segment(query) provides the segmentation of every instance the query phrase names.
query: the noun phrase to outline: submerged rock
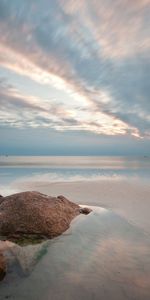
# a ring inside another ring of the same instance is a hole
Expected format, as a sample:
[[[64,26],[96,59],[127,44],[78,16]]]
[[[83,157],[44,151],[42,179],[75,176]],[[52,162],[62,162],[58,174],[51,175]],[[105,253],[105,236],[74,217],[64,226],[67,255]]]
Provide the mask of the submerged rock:
[[[5,278],[6,272],[6,262],[3,254],[0,252],[0,281],[3,280],[4,276]]]
[[[26,234],[32,234],[45,236],[51,238],[59,235],[69,228],[70,223],[73,218],[81,213],[81,209],[80,206],[70,201],[63,196],[53,197],[42,194],[38,192],[23,192],[1,198],[4,200],[0,204],[0,234],[7,237],[11,236],[15,234],[21,235]],[[84,209],[82,209],[82,213],[86,213]]]
[[[44,242],[37,244],[30,244],[25,246],[21,246],[17,244],[10,241],[0,242],[0,247],[2,250],[0,249],[0,252],[5,254],[5,259],[7,263],[7,270],[10,275],[13,271],[13,273],[17,273],[20,276],[28,276],[32,271],[36,265],[42,258],[47,252],[47,249],[50,242],[49,240],[45,240]],[[2,242],[3,244],[2,246],[1,244]]]

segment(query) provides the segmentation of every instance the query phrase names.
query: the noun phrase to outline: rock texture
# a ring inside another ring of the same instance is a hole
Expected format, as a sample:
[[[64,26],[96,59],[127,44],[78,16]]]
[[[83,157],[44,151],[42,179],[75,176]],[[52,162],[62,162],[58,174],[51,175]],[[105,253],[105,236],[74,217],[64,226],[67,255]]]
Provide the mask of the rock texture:
[[[9,235],[18,234],[36,234],[45,236],[51,238],[59,235],[68,229],[71,221],[74,217],[81,213],[80,208],[78,205],[71,202],[64,197],[63,196],[53,197],[42,194],[38,192],[24,192],[16,194],[5,197],[2,197],[0,205],[0,234],[8,237]]]

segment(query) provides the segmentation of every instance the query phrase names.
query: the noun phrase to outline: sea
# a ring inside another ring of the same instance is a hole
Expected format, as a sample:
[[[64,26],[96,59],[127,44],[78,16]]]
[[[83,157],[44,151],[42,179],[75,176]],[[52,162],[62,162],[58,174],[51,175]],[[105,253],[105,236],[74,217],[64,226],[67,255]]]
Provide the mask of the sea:
[[[51,240],[45,240],[36,244],[31,243],[22,245],[1,238],[0,245],[0,249],[3,253],[7,261],[7,270],[5,278],[0,283],[0,300],[90,300],[150,300],[150,236],[145,231],[111,209],[101,206],[98,201],[95,206],[91,206],[92,212],[87,216],[81,215],[73,220],[70,227],[65,233],[58,237]],[[77,182],[82,184],[95,182],[108,181],[112,183],[117,180],[124,180],[130,183],[135,180],[148,186],[150,182],[150,157],[91,157],[87,156],[83,157],[75,156],[66,157],[48,156],[44,157],[40,156],[29,156],[25,157],[19,156],[0,156],[0,193],[4,196],[23,191],[29,188],[31,190],[41,185],[46,186],[53,184],[60,184]],[[129,191],[125,191],[127,196]],[[140,201],[144,201],[143,197]]]
[[[150,180],[150,157],[145,156],[141,157],[116,157],[94,156],[0,156],[0,194],[5,196],[17,192],[22,191],[24,184],[31,181],[32,182],[48,183],[61,182],[88,181],[92,181],[104,179],[118,178],[139,178],[142,180]]]

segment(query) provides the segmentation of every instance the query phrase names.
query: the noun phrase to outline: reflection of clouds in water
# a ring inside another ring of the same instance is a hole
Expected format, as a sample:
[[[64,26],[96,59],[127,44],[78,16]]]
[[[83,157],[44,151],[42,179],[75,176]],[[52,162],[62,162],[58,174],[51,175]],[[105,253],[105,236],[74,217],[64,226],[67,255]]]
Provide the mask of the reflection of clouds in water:
[[[108,275],[106,276],[112,278],[112,273],[117,282],[135,285],[138,285],[140,288],[140,280],[145,278],[145,279],[149,278],[147,288],[150,288],[150,268],[145,266],[145,257],[149,257],[149,249],[146,245],[137,244],[136,241],[123,240],[114,240],[111,238],[102,242],[96,250],[97,256],[102,258],[103,271]],[[109,271],[104,267],[109,263]],[[120,276],[120,272],[121,274],[123,269],[124,273]]]
[[[135,285],[136,285],[141,288],[142,288],[146,289],[145,288],[149,290],[150,284],[150,278],[149,274],[140,274],[139,278],[137,275],[137,279],[136,277],[134,281]]]
[[[119,282],[125,282],[129,284],[135,284],[140,286],[144,284],[143,282],[144,278],[147,279],[145,283],[145,287],[150,287],[150,271],[149,266],[145,267],[145,260],[149,255],[149,249],[147,246],[139,244],[138,245],[133,243],[127,240],[119,239],[115,239],[109,238],[103,241],[96,241],[95,245],[88,245],[88,260],[84,260],[84,256],[86,251],[87,250],[83,251],[81,258],[80,256],[81,261],[80,268],[78,271],[80,271],[80,281],[83,280],[86,275],[93,265],[97,266],[100,271],[102,277],[106,277],[110,279],[113,278]],[[73,281],[76,277],[78,282],[78,273],[70,271],[67,275],[69,281]],[[140,282],[140,278],[143,280]],[[146,286],[146,282],[149,284]]]
[[[118,180],[123,179],[123,176],[114,174],[111,175],[113,176],[107,176],[99,174],[86,174],[81,175],[75,174],[72,175],[71,173],[66,174],[51,172],[53,173],[36,173],[31,176],[32,175],[26,176],[22,176],[21,174],[15,179],[11,179],[11,181],[10,182],[6,184],[0,185],[0,193],[4,196],[26,190],[27,189],[33,189],[51,184],[52,183],[71,182],[94,181],[107,179],[110,180]]]
[[[27,259],[35,269],[29,268],[31,272],[26,279],[21,281],[14,293],[15,299],[19,299],[22,290],[27,297],[32,296],[33,299],[88,299],[99,299],[126,299],[147,300],[150,293],[150,271],[149,262],[150,256],[149,252],[150,244],[147,236],[141,230],[130,224],[124,219],[106,209],[93,207],[93,212],[87,216],[83,215],[79,216],[73,221],[69,230],[65,233],[57,238],[48,242],[47,252],[43,256],[36,265],[31,263],[34,262],[36,257],[36,253],[41,253],[41,248],[33,247],[30,256],[30,251],[26,252],[29,248],[22,249],[22,255],[17,251],[17,259],[24,265],[24,259],[29,255]],[[33,284],[37,286],[33,291]]]
[[[36,184],[36,182],[43,184],[44,183],[46,184],[52,182],[66,182],[83,181],[93,180],[91,181],[102,179],[107,179],[105,178],[112,179],[120,179],[123,177],[120,175],[112,174],[112,176],[108,176],[100,174],[88,174],[87,172],[86,176],[84,173],[83,175],[75,174],[76,175],[68,174],[57,173],[53,172],[55,173],[36,174],[30,177],[31,176],[24,177],[18,180],[18,179],[13,183],[25,183],[29,184],[30,182]]]
[[[122,221],[119,217],[118,227],[123,225],[123,231],[126,230],[121,237],[122,229],[115,232],[113,221],[112,222],[112,227],[109,232],[105,231],[105,226],[108,226],[106,218],[104,221],[105,225],[102,230],[104,229],[103,236],[101,234],[101,230],[99,227],[99,234],[96,228],[96,234],[93,239],[94,231],[89,230],[89,234],[93,235],[89,239],[83,238],[84,240],[77,245],[82,245],[82,252],[79,246],[79,256],[74,252],[74,260],[70,262],[72,263],[71,270],[66,273],[66,280],[70,282],[70,284],[84,284],[85,280],[87,285],[92,287],[93,285],[98,288],[99,284],[105,284],[106,281],[112,283],[114,281],[122,287],[126,286],[130,287],[134,290],[137,288],[143,288],[145,293],[150,293],[150,270],[148,262],[150,258],[149,251],[149,244],[145,243],[144,237],[140,237],[141,232],[126,222]],[[101,225],[94,223],[95,228]],[[84,229],[83,236],[87,233]],[[84,228],[84,224],[81,224],[82,228]],[[80,264],[78,263],[80,259]]]
[[[6,195],[29,189],[29,190],[38,189],[38,187],[48,187],[51,183],[76,182],[90,182],[107,180],[108,181],[115,181],[132,179],[149,180],[150,176],[149,159],[142,158],[138,159],[137,158],[113,157],[14,157],[1,157],[0,182],[0,192],[2,195]]]
[[[28,189],[34,189],[40,187],[48,186],[49,184],[54,183],[79,182],[88,181],[92,182],[101,180],[101,181],[105,180],[112,181],[122,181],[127,179],[127,176],[119,174],[116,174],[112,172],[112,174],[103,174],[103,170],[101,173],[97,172],[92,172],[85,174],[86,173],[81,174],[77,174],[67,173],[64,172],[64,174],[57,172],[58,173],[53,172],[49,173],[37,173],[27,176],[21,176],[11,181],[9,184],[1,185],[0,188],[2,195],[7,195]],[[139,179],[138,175],[136,175],[131,178],[137,180]]]

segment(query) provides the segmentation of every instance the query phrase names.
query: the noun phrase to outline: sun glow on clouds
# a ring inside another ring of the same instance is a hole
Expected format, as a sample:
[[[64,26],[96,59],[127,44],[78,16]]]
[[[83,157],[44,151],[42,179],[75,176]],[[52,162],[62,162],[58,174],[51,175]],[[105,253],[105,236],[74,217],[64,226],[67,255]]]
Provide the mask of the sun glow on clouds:
[[[3,88],[1,92],[1,97],[4,101],[1,100],[1,112],[0,119],[3,124],[7,124],[18,127],[22,126],[41,127],[50,127],[60,131],[67,130],[85,130],[101,134],[113,135],[118,134],[125,134],[128,127],[124,122],[113,120],[113,118],[99,111],[94,113],[92,106],[86,98],[75,91],[62,79],[55,75],[51,74],[46,71],[41,69],[19,54],[1,45],[1,65],[23,76],[26,76],[40,84],[45,85],[51,85],[57,89],[61,90],[65,90],[69,97],[69,102],[64,99],[62,99],[63,106],[57,103],[57,99],[47,99],[35,97],[31,95],[22,95],[17,89],[3,85]],[[101,92],[100,96],[102,104],[111,101],[106,93]],[[23,108],[23,112],[20,113],[19,107]],[[136,129],[132,130],[136,132]]]
[[[150,1],[132,1],[127,0],[111,2],[111,0],[105,2],[93,0],[92,4],[88,1],[68,1],[60,0],[55,2],[46,0],[35,3],[20,2],[16,0],[12,2],[1,0],[0,7],[0,66],[7,70],[7,77],[0,82],[0,104],[1,108],[0,121],[3,126],[28,127],[49,127],[60,131],[77,130],[86,130],[97,134],[112,135],[131,135],[136,137],[149,136],[150,120],[148,111],[149,107],[149,87],[148,78],[149,62],[148,64],[150,46],[148,13]],[[11,72],[18,76],[18,81],[16,85],[11,84]],[[36,94],[32,87],[29,93],[26,84],[26,79],[30,80],[30,86],[37,86]],[[42,95],[37,96],[41,86],[48,91]],[[20,86],[19,77],[24,78],[24,91]]]
[[[26,76],[40,84],[48,84],[52,85],[58,89],[65,89],[67,85],[63,79],[40,68],[30,61],[25,57],[19,53],[17,53],[11,49],[10,49],[3,45],[0,45],[0,62],[1,66],[5,67],[21,75]]]
[[[43,99],[29,95],[25,95],[21,94],[18,90],[13,87],[8,86],[5,82],[1,82],[0,101],[1,111],[0,116],[0,120],[2,124],[18,127],[30,126],[33,127],[50,127],[60,131],[67,130],[86,130],[94,132],[100,134],[106,134],[110,135],[119,134],[124,134],[129,127],[124,123],[119,120],[111,119],[113,118],[100,112],[95,112],[95,115],[90,109],[88,102],[86,106],[81,105],[79,110],[76,106],[76,102],[72,101],[68,103],[62,101],[62,104],[57,103],[57,99]]]

